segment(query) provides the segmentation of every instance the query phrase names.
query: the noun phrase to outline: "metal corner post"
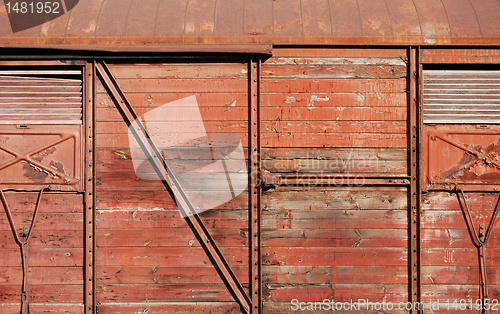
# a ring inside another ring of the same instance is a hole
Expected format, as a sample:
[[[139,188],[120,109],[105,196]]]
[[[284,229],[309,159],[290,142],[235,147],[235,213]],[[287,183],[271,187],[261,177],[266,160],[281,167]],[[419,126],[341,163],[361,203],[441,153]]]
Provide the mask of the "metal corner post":
[[[84,71],[84,86],[85,90],[84,105],[85,120],[83,125],[84,129],[83,134],[85,134],[84,169],[84,189],[85,237],[85,263],[84,267],[85,273],[85,295],[84,302],[85,309],[84,313],[91,314],[95,312],[95,280],[94,269],[95,265],[94,260],[95,260],[94,251],[95,246],[94,237],[95,232],[94,215],[95,196],[94,185],[95,172],[94,161],[94,129],[93,125],[94,103],[94,98],[95,87],[94,89],[95,68],[93,63],[86,63]]]
[[[251,60],[249,63],[250,107],[250,150],[249,154],[250,162],[250,202],[251,248],[251,281],[251,291],[252,309],[251,313],[255,314],[262,313],[262,283],[261,266],[262,262],[261,255],[261,177],[261,152],[260,129],[260,104],[261,100],[260,93],[260,60]]]
[[[409,202],[410,200],[409,220],[410,250],[409,254],[410,264],[410,302],[412,302],[412,308],[411,313],[421,313],[420,309],[415,307],[421,300],[420,273],[420,185],[419,179],[420,155],[420,128],[419,93],[420,65],[418,57],[419,51],[419,47],[410,47],[409,52],[409,104],[408,108],[409,112],[409,129],[408,133],[409,137],[409,159],[408,157],[411,181]]]

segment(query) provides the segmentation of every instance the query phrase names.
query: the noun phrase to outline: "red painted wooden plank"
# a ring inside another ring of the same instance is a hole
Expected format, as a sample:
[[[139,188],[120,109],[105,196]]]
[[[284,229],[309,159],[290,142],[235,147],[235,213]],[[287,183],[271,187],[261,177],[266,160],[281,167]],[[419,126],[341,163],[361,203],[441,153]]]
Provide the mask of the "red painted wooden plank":
[[[479,273],[479,264],[477,267],[471,266],[454,266],[450,265],[445,267],[441,266],[426,266],[422,267],[421,276],[422,283],[428,285],[473,285],[480,284]],[[486,268],[487,279],[488,285],[500,285],[500,268],[498,267],[491,266]]]
[[[34,227],[33,236],[38,231],[49,231],[72,230],[83,230],[83,223],[84,219],[83,214],[77,213],[43,213],[40,208],[40,212],[38,213],[37,220]],[[19,215],[17,213],[12,215],[17,228],[21,229],[21,226],[25,226],[20,222],[25,222],[25,224],[31,224],[32,212],[30,216],[22,214],[23,218],[28,216],[29,220],[28,221],[20,219]],[[11,227],[6,217],[0,220],[0,231],[12,231]]]
[[[83,202],[82,195],[76,194],[54,194],[46,191],[43,194],[40,204],[39,213],[83,213]],[[38,197],[39,192],[27,192],[23,193],[13,192],[5,192],[5,197],[13,214],[19,211],[28,212],[32,214]],[[3,209],[3,204],[1,206]]]
[[[331,313],[337,313],[341,314],[354,313],[352,312],[363,314],[378,314],[381,312],[373,308],[371,309],[361,308],[356,305],[355,307],[351,307],[349,302],[349,306],[345,305],[349,310],[347,311],[340,309],[343,304],[341,302],[337,305],[340,310],[329,310],[332,308],[326,307],[320,308],[318,304],[316,307],[316,310],[314,310],[314,304],[310,305],[306,303],[301,306],[304,310],[304,313],[311,314],[323,314],[329,311]],[[287,302],[280,302],[276,301],[268,302],[263,302],[264,313],[269,314],[292,314],[297,313],[299,304],[292,307],[291,299]],[[398,314],[406,314],[409,312],[405,310],[399,310],[395,304],[395,308],[389,313]],[[336,301],[335,298],[330,298],[327,300],[332,300]],[[313,310],[307,310],[309,305]],[[324,302],[322,300],[316,302]],[[358,300],[352,300],[355,302]]]
[[[425,229],[460,229],[467,230],[467,225],[464,216],[463,212],[459,211],[441,211],[436,210],[432,211],[423,211],[421,217],[421,227]],[[485,223],[486,227],[489,223],[493,212],[491,209],[490,211],[486,211],[476,212],[473,217],[474,224],[478,229],[480,223]],[[497,231],[493,230],[492,237],[496,238],[500,236]]]
[[[293,59],[299,63],[295,65],[267,65],[262,67],[262,78],[282,78],[297,79],[307,78],[311,79],[316,78],[341,78],[364,79],[376,78],[379,79],[397,79],[406,77],[406,66],[402,65],[385,65],[365,64],[361,65],[357,64],[343,64],[339,65],[325,64],[315,64],[312,59],[304,60],[305,64],[301,63],[299,59]]]
[[[65,304],[36,303],[30,303],[30,310],[35,313],[46,314],[48,313],[53,314],[81,313],[83,313],[84,309],[84,304],[73,304],[69,303]],[[2,314],[19,314],[21,306],[21,303],[1,303],[0,308]],[[15,300],[15,302],[19,302],[19,300]]]
[[[83,266],[83,258],[84,250],[81,248],[29,248],[29,257],[30,267],[55,267],[59,266],[64,267],[79,267]],[[19,249],[2,249],[2,258],[0,261],[0,267],[17,267],[21,265],[21,255]]]
[[[374,158],[361,160],[344,160],[340,159],[336,160],[331,159],[329,160],[299,158],[299,159],[264,159],[262,162],[262,168],[270,172],[289,173],[319,173],[323,174],[330,173],[334,173],[339,175],[349,173],[359,174],[361,175],[371,173],[379,173],[387,175],[392,174],[407,174],[407,161],[387,161]]]
[[[248,121],[248,109],[245,107],[200,107],[200,113],[203,121]],[[97,108],[96,115],[100,117],[100,121],[106,121],[123,122],[123,118],[117,109],[113,108]],[[185,117],[185,122],[188,122],[189,112],[185,111],[181,108],[179,108],[177,113],[170,111],[170,114],[175,114],[181,117],[183,113]],[[164,117],[168,117],[169,112],[160,110],[157,121],[164,122],[169,121]],[[149,108],[136,108],[136,113],[140,116],[152,109]]]
[[[407,110],[403,107],[283,107],[266,107],[262,109],[262,119],[266,121],[347,121],[405,121],[407,117]]]
[[[161,122],[151,123],[152,128],[161,126],[163,131],[168,132],[179,132],[183,130],[195,133],[201,132],[214,133],[233,133],[238,134],[248,132],[248,121],[208,121],[201,126],[197,123],[181,122],[168,122],[168,124]],[[117,121],[113,122],[100,122],[96,123],[96,133],[101,134],[128,134],[128,126],[122,121]]]
[[[444,229],[421,229],[421,247],[428,248],[466,248],[474,246],[469,230],[465,226],[465,221],[462,229],[452,229],[448,228]],[[487,248],[500,247],[500,233],[497,226],[493,231],[489,240],[486,246]]]
[[[170,195],[166,190],[152,191],[143,191],[135,193],[124,191],[120,193],[113,191],[108,191],[98,191],[96,194],[96,209],[100,210],[105,209],[128,209],[137,210],[166,209],[177,209],[177,206],[170,196]]]
[[[274,209],[293,210],[343,209],[348,210],[375,209],[379,210],[390,209],[399,209],[404,210],[407,206],[407,199],[406,188],[397,187],[381,188],[362,187],[354,188],[327,188],[318,187],[305,190],[298,188],[284,188],[273,190],[263,194],[263,205],[266,210]],[[313,212],[310,217],[313,218]]]
[[[219,107],[223,108],[234,107],[248,107],[248,95],[246,91],[234,92],[236,91],[229,92],[199,93],[195,91],[182,93],[170,92],[159,92],[137,93],[130,92],[125,94],[134,108],[144,108],[144,110],[151,110],[158,107],[183,98],[195,95],[197,103],[200,108],[205,107]],[[99,93],[96,97],[96,108],[117,108],[108,93]],[[102,121],[102,118],[97,116],[97,121]]]
[[[125,93],[129,92],[140,93],[162,92],[163,93],[168,92],[181,93],[179,92],[197,93],[242,92],[247,91],[248,87],[248,79],[219,79],[201,79],[197,80],[187,79],[172,79],[168,80],[158,79],[118,79],[117,82]],[[97,84],[96,92],[101,93],[106,92],[102,84]]]
[[[407,54],[407,50],[403,49],[367,49],[366,47],[360,48],[341,48],[337,49],[323,48],[295,48],[275,48],[273,51],[273,57],[328,57],[351,58],[361,57],[400,58],[406,58]]]
[[[99,148],[119,148],[117,149],[129,148],[130,146],[129,136],[125,134],[96,134],[96,147]],[[179,146],[179,138],[171,138],[160,142],[159,144],[160,150],[163,146],[163,148],[174,147]],[[234,134],[239,137],[242,147],[248,147],[248,134],[246,133]],[[202,147],[207,142],[202,139],[193,140],[193,144],[185,147],[197,148]],[[224,148],[228,146],[227,142],[219,141],[213,141],[212,143],[213,147],[220,148]],[[189,133],[183,133],[182,136],[187,138],[191,138],[193,137],[197,138],[199,134],[190,135]],[[404,138],[404,135],[382,135],[382,137],[387,137]],[[373,138],[375,135],[368,135]]]
[[[424,210],[456,210],[461,211],[459,200],[457,193],[439,192],[429,192],[422,195],[422,206]],[[471,210],[476,210],[493,211],[498,199],[498,193],[465,193],[467,202]],[[460,195],[460,199],[462,206],[464,205],[462,197]]]
[[[265,286],[264,297],[267,301],[286,301],[290,302],[295,299],[305,302],[321,302],[326,299],[338,302],[349,302],[352,300],[355,302],[360,299],[372,302],[406,302],[408,295],[408,289],[407,285],[355,285],[344,284],[286,285],[268,284]],[[352,309],[356,312],[357,309]]]
[[[316,266],[325,266],[329,265],[350,266],[354,265],[359,266],[406,266],[408,261],[406,248],[334,248],[336,247],[324,248],[307,247],[301,248],[264,247],[263,249],[263,265]]]
[[[84,285],[83,273],[83,269],[80,267],[35,267],[29,266],[28,271],[29,281],[30,285]],[[23,273],[22,267],[3,267],[0,271],[0,285],[22,285]]]
[[[386,79],[382,80],[370,79],[296,79],[292,80],[288,79],[262,79],[262,93],[303,93],[326,92],[381,92],[396,93],[405,92],[406,88],[406,79]]]
[[[66,284],[68,285],[29,285],[29,299],[30,303],[83,303],[84,290],[82,285]],[[0,286],[0,300],[4,303],[9,303],[20,302],[22,286],[20,285],[13,285],[9,286]],[[20,309],[18,308],[18,314]]]
[[[221,163],[210,165],[213,161],[210,156],[207,160],[207,154],[193,155],[193,160],[172,158],[169,154],[168,162],[172,169],[178,173],[184,173],[189,171],[196,170],[200,177],[206,176],[205,180],[209,179],[211,175],[225,173],[226,169],[227,169],[229,173],[241,173],[242,168],[242,164],[248,164],[248,160],[237,159],[225,160],[225,165]],[[134,177],[134,162],[130,159],[109,159],[107,160],[99,160],[96,165],[96,170],[102,178],[106,177],[112,180],[113,174],[123,176],[130,176]],[[141,163],[141,159],[134,159],[140,163],[140,173],[150,175],[151,178],[158,178],[153,168],[150,163]],[[201,163],[202,164],[210,167],[199,168]],[[197,176],[193,172],[193,177]]]
[[[205,284],[155,284],[139,285],[124,284],[120,285],[98,285],[96,293],[98,302],[111,302],[115,303],[126,302],[143,302],[147,301],[160,302],[184,301],[195,302],[208,302],[213,301],[217,302],[226,301],[232,301],[233,299],[224,284],[213,284],[209,285]]]
[[[136,247],[134,248],[99,248],[96,253],[96,266],[153,266],[157,265],[172,266],[201,266],[212,265],[202,248],[187,247],[181,248],[169,247],[165,248],[145,247]],[[229,264],[231,265],[248,266],[249,250],[245,248],[220,248]]]
[[[177,267],[149,266],[139,267],[141,266],[101,266],[97,268],[97,277],[100,283],[105,285],[124,284],[147,284],[151,285],[160,284],[196,284],[200,283],[211,284],[223,284],[215,269],[210,265],[202,267],[185,267],[181,266]],[[242,266],[231,267],[240,280],[244,284],[249,282],[248,267]]]
[[[406,122],[400,121],[316,121],[312,123],[300,120],[301,121],[266,121],[262,123],[262,133],[269,133],[274,134],[279,133],[279,137],[288,133],[299,134],[323,134],[340,133],[372,133],[377,134],[374,136],[380,136],[380,134],[406,134],[407,127]]]
[[[306,211],[264,211],[263,228],[276,229],[340,229],[363,228],[368,229],[399,228],[403,229],[407,227],[408,216],[406,210],[368,210],[364,211],[356,210],[346,210],[318,211],[314,210]]]
[[[273,247],[335,247],[361,247],[365,248],[372,247],[406,247],[408,244],[408,237],[406,232],[401,229],[361,229],[321,230],[273,229],[268,230],[264,230],[262,237],[262,242],[264,246]]]
[[[217,63],[207,63],[203,64],[189,63],[180,63],[176,64],[109,64],[110,69],[116,79],[150,79],[154,78],[163,79],[177,79],[181,78],[192,79],[216,78],[223,79],[244,78],[248,77],[248,68],[247,64]]]
[[[199,243],[190,229],[186,228],[164,229],[154,228],[156,229],[127,229],[98,229],[96,235],[97,247],[190,247],[200,247]],[[211,229],[211,235],[219,247],[243,247],[248,246],[248,229]]]
[[[132,150],[129,148],[100,148],[96,150],[96,158],[98,161],[119,160],[130,160],[132,155]],[[187,160],[200,159],[205,159],[207,155],[207,152],[205,148],[194,148],[180,148],[173,150],[168,150],[168,155],[169,159]],[[145,156],[143,152],[140,148],[134,149],[133,150],[134,157],[137,160],[145,160]],[[221,154],[225,154],[227,155],[233,150],[229,147],[224,148],[216,148],[216,151]],[[248,149],[243,147],[243,153],[248,161]],[[384,159],[388,159],[388,157],[384,157]]]
[[[263,148],[261,151],[263,159],[294,159],[303,158],[343,160],[366,160],[377,159],[389,161],[395,160],[396,161],[407,160],[407,150],[394,148],[389,149],[377,148],[379,149],[369,148]]]
[[[121,229],[125,228],[136,229],[161,228],[178,228],[176,227],[188,228],[187,224],[180,214],[178,210],[97,210],[96,215],[96,225],[98,229]],[[245,210],[228,210],[226,211],[222,210],[216,211],[212,210],[201,213],[200,215],[207,228],[238,228],[243,229],[248,228],[248,212]]]
[[[263,267],[263,282],[273,284],[292,284],[299,285],[332,283],[353,284],[407,284],[408,280],[408,271],[406,266],[391,266],[390,270],[385,266],[361,266],[357,267],[351,266],[271,266],[267,265]],[[390,271],[390,276],[386,273]]]
[[[141,305],[125,303],[103,304],[97,305],[98,313],[103,314],[126,314],[135,313],[146,314],[144,313],[153,314],[162,314],[169,313],[190,314],[207,313],[216,314],[241,314],[240,307],[236,302],[211,302],[207,303],[199,302],[194,303],[190,302],[180,303],[182,302],[163,302],[160,304],[156,304],[147,302]]]
[[[83,230],[76,230],[78,229],[69,230],[43,231],[34,229],[29,243],[30,247],[60,248],[65,247],[74,248],[81,247],[84,236]],[[15,240],[11,230],[2,230],[0,233],[0,249],[15,249],[19,247]]]
[[[374,92],[348,92],[342,93],[325,91],[320,93],[293,93],[289,94],[279,93],[264,93],[262,96],[262,107],[322,107],[402,107],[406,106],[407,97],[406,93]]]
[[[427,266],[463,266],[478,267],[479,264],[478,259],[478,250],[474,247],[469,248],[423,248],[421,251],[421,264]],[[496,261],[500,256],[500,249],[496,248],[486,248],[486,266],[498,266]]]
[[[458,311],[451,307],[451,305],[456,299],[460,304],[460,300],[472,300],[474,304],[474,302],[479,299],[479,284],[475,285],[422,285],[422,301],[428,301],[441,300],[440,304],[444,301],[446,305],[446,300],[450,300],[450,305],[450,309],[456,311],[456,313],[462,312],[459,308]],[[490,300],[495,298],[498,302],[496,307],[498,312],[500,309],[500,300],[499,298],[500,294],[498,293],[500,286],[494,285],[489,285],[489,295]],[[474,313],[478,313],[477,309]],[[490,311],[494,313],[496,311]]]

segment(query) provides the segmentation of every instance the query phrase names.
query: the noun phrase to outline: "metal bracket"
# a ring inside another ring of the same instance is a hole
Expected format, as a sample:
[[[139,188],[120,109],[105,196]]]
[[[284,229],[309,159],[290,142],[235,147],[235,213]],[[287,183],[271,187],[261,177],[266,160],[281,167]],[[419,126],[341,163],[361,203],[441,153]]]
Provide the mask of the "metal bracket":
[[[460,195],[461,194],[464,201],[465,207],[460,206],[467,212],[464,214],[467,226],[471,234],[471,237],[474,245],[478,248],[479,254],[480,282],[480,293],[479,297],[482,302],[482,308],[481,313],[489,312],[489,306],[488,309],[484,301],[488,299],[487,282],[486,274],[485,253],[485,246],[489,239],[497,217],[500,207],[500,195],[498,198],[496,206],[486,233],[484,231],[485,225],[481,224],[479,234],[473,222],[472,216],[463,191],[464,190],[456,189],[458,200],[461,206]]]
[[[0,197],[6,211],[8,218],[16,243],[20,246],[22,258],[23,278],[21,297],[21,314],[29,314],[29,301],[28,272],[29,242],[34,226],[36,220],[39,207],[44,188],[39,193],[32,220],[30,226],[24,226],[23,230],[23,234],[20,236],[17,231],[12,215],[4,194],[2,189],[0,192]]]

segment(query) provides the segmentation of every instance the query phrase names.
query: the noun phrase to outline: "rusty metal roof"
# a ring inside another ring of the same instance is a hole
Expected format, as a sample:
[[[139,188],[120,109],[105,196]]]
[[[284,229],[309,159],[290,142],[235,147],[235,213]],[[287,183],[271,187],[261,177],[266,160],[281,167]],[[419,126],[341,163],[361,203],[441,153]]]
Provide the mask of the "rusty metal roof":
[[[500,0],[192,0],[81,0],[71,11],[47,23],[13,34],[4,5],[0,9],[0,47],[34,47],[114,51],[243,51],[257,52],[268,49],[273,45],[431,45],[500,45]]]

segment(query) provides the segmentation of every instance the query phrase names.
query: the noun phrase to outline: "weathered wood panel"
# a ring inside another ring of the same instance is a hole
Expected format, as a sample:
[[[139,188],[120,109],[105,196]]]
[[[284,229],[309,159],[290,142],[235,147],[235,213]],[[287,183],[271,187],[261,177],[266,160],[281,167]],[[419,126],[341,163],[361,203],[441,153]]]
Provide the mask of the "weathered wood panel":
[[[408,235],[406,230],[408,221],[406,188],[369,188],[365,187],[351,188],[342,187],[302,188],[297,187],[287,188],[282,187],[264,192],[262,201],[264,206],[263,235],[263,280],[265,295],[265,312],[285,313],[291,309],[290,301],[296,299],[305,302],[321,302],[325,299],[348,302],[351,300],[366,299],[372,302],[406,302],[408,290]],[[266,150],[267,153],[288,158],[296,157],[308,152],[296,150],[286,151]],[[331,157],[336,155],[328,151]]]
[[[443,303],[449,300],[473,300],[479,299],[480,276],[478,252],[472,241],[471,232],[466,226],[464,200],[455,193],[437,192],[430,192],[423,195],[421,225],[422,248],[421,252],[422,272],[422,300]],[[500,234],[497,228],[494,228],[485,250],[485,259],[489,299],[500,299],[500,289],[498,261],[500,257]],[[466,199],[469,206],[474,224],[478,231],[481,223],[488,227],[494,210],[499,195],[495,193],[466,193]]]
[[[216,314],[237,314],[241,313],[239,304],[232,302],[195,302],[197,303],[189,302],[164,302],[160,305],[152,304],[151,303],[137,304],[101,304],[99,307],[99,314],[122,314],[137,313],[146,314],[144,313],[153,314],[175,313],[188,314],[209,313]]]
[[[84,304],[61,304],[39,303],[30,303],[30,310],[35,313],[46,314],[46,313],[55,314],[80,313],[84,312]],[[5,303],[0,305],[0,309],[3,314],[19,314],[21,306],[20,303]]]
[[[98,282],[97,300],[99,313],[119,313],[131,311],[140,311],[141,307],[129,304],[154,301],[157,305],[142,308],[152,313],[156,311],[181,313],[202,312],[219,313],[223,311],[230,312],[235,309],[232,297],[217,274],[210,261],[177,209],[175,202],[160,181],[141,179],[135,174],[130,152],[127,125],[102,85],[98,82],[96,135],[97,207],[96,270]],[[110,65],[110,69],[139,116],[162,105],[195,94],[204,125],[197,124],[191,113],[180,107],[163,110],[156,115],[158,120],[148,124],[149,129],[157,127],[166,132],[199,134],[204,131],[212,133],[232,133],[240,138],[247,157],[248,135],[248,68],[246,64],[128,64]],[[244,191],[234,199],[200,215],[241,282],[247,286],[249,279],[248,192]],[[202,150],[204,143],[200,142],[195,146],[168,153],[174,169],[188,171],[195,160],[207,160],[207,153]],[[196,190],[202,185],[205,192],[198,195],[201,199],[217,198],[218,185],[212,183],[214,175],[205,171],[196,174],[196,184],[182,187]],[[174,121],[163,127],[165,117],[175,115],[182,117],[182,121]],[[235,161],[226,163],[230,171],[237,171]],[[152,168],[146,165],[144,171],[153,173]],[[196,302],[216,302],[198,306]],[[223,150],[228,143],[219,143]],[[171,302],[186,302],[179,305]],[[227,170],[220,167],[219,172]],[[170,143],[161,143],[162,147]]]
[[[84,281],[84,227],[83,200],[81,194],[60,194],[45,192],[41,199],[38,215],[34,225],[29,244],[28,272],[29,290],[29,298],[32,312],[41,313],[64,313],[69,310],[73,313],[83,313]],[[2,204],[0,222],[0,312],[5,313],[19,313],[23,278],[22,259],[19,246],[15,242],[14,236]],[[29,192],[25,193],[13,192],[6,192],[5,195],[17,228],[16,232],[21,232],[22,228],[31,224],[34,209],[38,197],[38,193]]]

